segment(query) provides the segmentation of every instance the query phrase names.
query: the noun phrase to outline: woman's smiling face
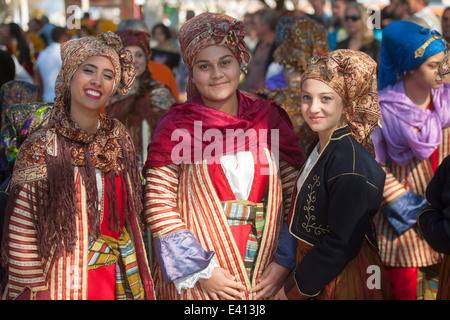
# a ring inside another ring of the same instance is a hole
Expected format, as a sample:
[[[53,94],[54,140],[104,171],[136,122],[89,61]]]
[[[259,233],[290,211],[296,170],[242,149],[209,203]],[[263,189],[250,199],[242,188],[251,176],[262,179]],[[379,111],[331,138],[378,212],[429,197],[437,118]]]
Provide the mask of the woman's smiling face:
[[[75,108],[94,111],[100,111],[100,108],[104,106],[111,94],[114,87],[115,76],[113,64],[108,58],[101,56],[91,56],[82,63],[75,72],[70,82],[71,102],[71,110]]]
[[[343,101],[336,91],[323,82],[315,79],[307,79],[302,84],[301,109],[302,114],[305,120],[313,131],[317,132],[321,141],[327,141],[331,134],[335,129],[345,125],[345,113]]]
[[[212,45],[205,48],[199,52],[194,60],[192,68],[194,82],[205,104],[210,107],[219,106],[230,99],[231,97],[236,96],[236,91],[239,85],[240,71],[240,66],[238,61],[229,49],[223,46]]]

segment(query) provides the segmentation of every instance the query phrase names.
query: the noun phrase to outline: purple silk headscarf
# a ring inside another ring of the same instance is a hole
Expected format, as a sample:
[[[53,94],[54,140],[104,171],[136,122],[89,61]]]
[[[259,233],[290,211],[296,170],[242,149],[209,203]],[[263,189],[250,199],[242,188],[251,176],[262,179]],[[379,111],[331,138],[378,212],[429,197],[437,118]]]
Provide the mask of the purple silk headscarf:
[[[442,137],[442,129],[450,126],[450,83],[444,83],[440,89],[431,89],[431,97],[435,110],[421,109],[410,100],[405,94],[403,81],[400,81],[395,84],[387,87],[379,92],[379,97],[382,127],[375,130],[372,134],[377,162],[383,162],[390,160],[401,166],[405,166],[415,157],[421,160],[427,159],[441,143]]]

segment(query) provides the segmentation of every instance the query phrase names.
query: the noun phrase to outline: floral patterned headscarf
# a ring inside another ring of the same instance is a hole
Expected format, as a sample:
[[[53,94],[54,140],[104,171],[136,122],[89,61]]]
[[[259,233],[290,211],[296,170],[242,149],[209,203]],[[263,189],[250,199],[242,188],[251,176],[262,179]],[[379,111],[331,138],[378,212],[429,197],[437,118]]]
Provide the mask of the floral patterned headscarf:
[[[74,73],[85,60],[92,56],[103,56],[109,58],[113,65],[115,78],[112,93],[116,91],[121,82],[125,91],[129,89],[135,78],[135,71],[133,66],[131,53],[123,48],[122,42],[119,36],[112,32],[108,31],[95,37],[84,37],[67,41],[61,45],[61,50],[62,66],[55,83],[55,102],[54,113],[60,110],[62,106],[70,104],[70,82]]]
[[[438,72],[438,76],[441,78],[448,77],[450,74],[450,51],[446,51],[445,55],[442,61],[440,62]]]
[[[285,39],[275,51],[273,57],[274,57],[274,61],[288,69],[293,69],[297,71],[305,71],[309,59],[317,53],[320,52],[328,52],[329,50],[327,36],[327,32],[323,25],[307,17],[295,17],[289,25]]]
[[[248,49],[244,40],[245,34],[243,22],[224,14],[206,12],[198,15],[184,23],[180,29],[178,35],[183,59],[189,70],[189,76],[187,88],[187,96],[190,97],[198,91],[192,81],[192,68],[195,57],[201,50],[209,46],[216,45],[228,47],[244,69],[250,60],[250,54]]]
[[[308,79],[315,79],[323,82],[335,91],[343,100],[346,111],[346,119],[354,137],[360,143],[373,155],[375,155],[371,134],[374,129],[379,126],[380,116],[380,112],[377,87],[376,68],[377,64],[372,58],[363,52],[347,49],[342,49],[333,51],[329,53],[320,53],[310,59],[308,66],[301,80],[301,84]]]

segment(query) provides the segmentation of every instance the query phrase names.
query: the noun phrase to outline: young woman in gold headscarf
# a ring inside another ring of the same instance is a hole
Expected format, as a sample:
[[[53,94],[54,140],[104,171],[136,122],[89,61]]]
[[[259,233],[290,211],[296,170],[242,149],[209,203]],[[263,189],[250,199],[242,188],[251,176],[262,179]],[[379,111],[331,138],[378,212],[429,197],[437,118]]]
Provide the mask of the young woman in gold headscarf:
[[[371,132],[377,127],[380,115],[376,85],[376,62],[366,54],[351,50],[337,50],[324,54],[319,54],[312,58],[301,80],[302,97],[301,110],[304,118],[313,131],[317,132],[319,141],[308,158],[296,182],[295,195],[289,221],[289,235],[282,235],[293,237],[297,242],[292,243],[291,260],[296,260],[293,270],[276,297],[287,299],[386,299],[392,297],[386,274],[376,248],[376,240],[372,220],[380,206],[385,178],[384,172],[375,160]],[[277,251],[286,252],[289,248],[279,246]],[[276,258],[274,264],[286,263]]]
[[[142,190],[135,148],[131,137],[123,125],[100,111],[121,82],[125,91],[129,88],[135,76],[130,53],[124,50],[119,37],[115,33],[108,32],[96,37],[87,37],[66,42],[61,48],[62,67],[55,86],[56,98],[49,124],[31,135],[22,145],[16,158],[7,207],[5,224],[7,229],[3,244],[3,261],[7,263],[6,299],[49,299],[60,300],[103,299],[154,299],[153,284],[142,240],[143,225],[140,218],[142,210]]]

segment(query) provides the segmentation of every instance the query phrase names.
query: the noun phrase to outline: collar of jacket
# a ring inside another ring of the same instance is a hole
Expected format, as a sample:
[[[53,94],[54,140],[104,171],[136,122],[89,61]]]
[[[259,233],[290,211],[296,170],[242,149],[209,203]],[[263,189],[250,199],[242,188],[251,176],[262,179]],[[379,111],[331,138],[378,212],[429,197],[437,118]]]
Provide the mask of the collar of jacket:
[[[339,140],[345,136],[350,135],[352,134],[350,129],[347,124],[345,126],[335,129],[332,134],[329,140]]]

